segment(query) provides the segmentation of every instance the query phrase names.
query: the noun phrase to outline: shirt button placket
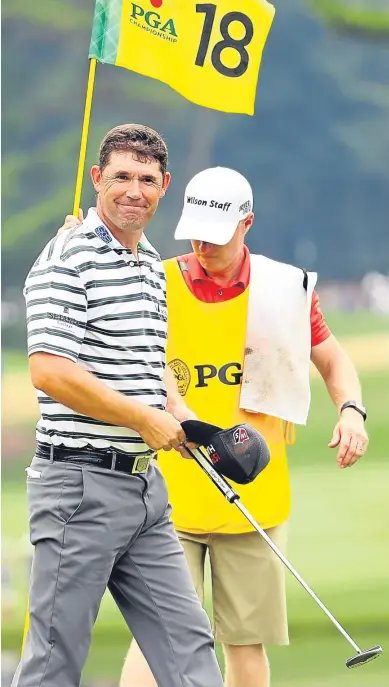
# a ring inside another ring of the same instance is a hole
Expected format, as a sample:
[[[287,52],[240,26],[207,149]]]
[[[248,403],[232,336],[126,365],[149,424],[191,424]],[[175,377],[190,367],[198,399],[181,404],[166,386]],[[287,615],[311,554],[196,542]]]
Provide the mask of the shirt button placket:
[[[139,276],[140,286],[142,294],[143,294],[144,288],[142,276],[141,263],[139,249],[139,245],[138,248],[138,260],[136,261],[133,259],[131,260],[130,265],[133,268],[137,267]]]
[[[143,294],[143,280],[142,278],[141,267],[138,253],[138,261],[136,261],[133,254],[132,253],[128,256],[129,258],[128,264],[131,269],[138,267],[139,271],[140,282],[140,286],[142,294]]]

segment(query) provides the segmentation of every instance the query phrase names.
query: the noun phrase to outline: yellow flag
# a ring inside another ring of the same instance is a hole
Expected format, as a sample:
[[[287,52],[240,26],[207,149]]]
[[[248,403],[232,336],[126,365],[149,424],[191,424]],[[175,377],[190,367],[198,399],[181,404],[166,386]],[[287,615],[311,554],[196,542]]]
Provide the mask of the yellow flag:
[[[89,56],[101,62],[122,67],[159,80],[169,85],[189,100],[199,105],[228,112],[253,114],[257,81],[262,54],[275,12],[274,7],[265,0],[216,0],[212,2],[198,2],[191,0],[96,0],[96,5]]]

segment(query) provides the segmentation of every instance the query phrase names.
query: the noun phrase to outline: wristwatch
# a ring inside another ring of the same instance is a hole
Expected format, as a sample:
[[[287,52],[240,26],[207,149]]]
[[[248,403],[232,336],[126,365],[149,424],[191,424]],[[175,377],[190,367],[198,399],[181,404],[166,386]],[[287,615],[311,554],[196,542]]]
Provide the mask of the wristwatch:
[[[340,415],[344,409],[348,408],[352,408],[362,415],[362,416],[365,422],[367,417],[367,412],[365,407],[360,404],[359,405],[356,401],[350,400],[351,401],[347,401],[341,406],[340,411]]]

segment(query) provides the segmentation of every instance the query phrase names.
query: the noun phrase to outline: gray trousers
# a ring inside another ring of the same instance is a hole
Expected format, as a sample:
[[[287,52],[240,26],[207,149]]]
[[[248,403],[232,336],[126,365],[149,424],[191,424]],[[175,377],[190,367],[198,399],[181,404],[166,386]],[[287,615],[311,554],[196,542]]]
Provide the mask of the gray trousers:
[[[171,521],[165,482],[158,468],[151,464],[146,475],[132,475],[69,463],[53,462],[34,457],[27,481],[30,523],[30,536],[34,549],[30,591],[30,626],[23,656],[12,682],[12,687],[78,687],[91,642],[91,635],[103,594],[108,587],[126,622],[143,652],[160,687],[222,687],[223,682],[216,658],[210,624],[194,590],[184,555]]]

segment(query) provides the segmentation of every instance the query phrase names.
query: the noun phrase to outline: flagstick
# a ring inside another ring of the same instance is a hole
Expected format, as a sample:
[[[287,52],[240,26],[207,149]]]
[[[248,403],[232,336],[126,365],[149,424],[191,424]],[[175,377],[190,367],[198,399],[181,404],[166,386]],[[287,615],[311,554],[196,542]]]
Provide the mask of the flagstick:
[[[23,636],[22,642],[21,655],[23,655],[25,643],[29,627],[29,604],[27,599],[27,606],[26,610],[24,627]]]
[[[88,135],[92,103],[96,66],[96,58],[91,58],[90,64],[86,97],[83,123],[81,141],[78,167],[74,200],[73,213],[74,216],[78,216],[81,196],[82,185],[84,170],[86,154]]]
[[[83,123],[80,148],[79,159],[76,182],[73,212],[73,216],[78,216],[81,196],[83,176],[84,172],[86,153],[92,103],[96,68],[96,58],[91,58],[90,63],[87,88]],[[29,627],[29,609],[27,604],[21,652],[22,656]]]

